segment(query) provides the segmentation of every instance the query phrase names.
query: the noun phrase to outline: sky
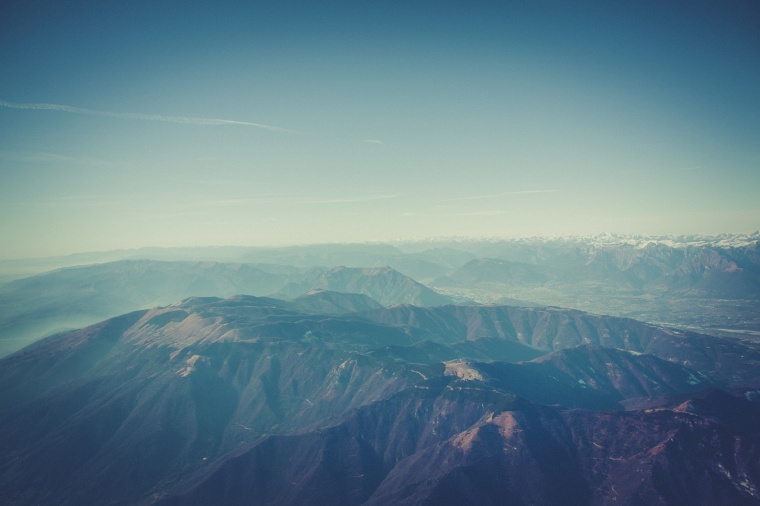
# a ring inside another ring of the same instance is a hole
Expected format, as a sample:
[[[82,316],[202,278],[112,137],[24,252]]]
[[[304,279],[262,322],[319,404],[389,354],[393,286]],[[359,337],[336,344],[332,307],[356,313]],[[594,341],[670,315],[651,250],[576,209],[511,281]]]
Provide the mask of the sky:
[[[467,1],[180,1],[6,0],[0,4],[0,258],[22,258],[148,246],[269,245],[426,239],[440,237],[513,237],[542,235],[744,233],[760,230],[760,4],[753,1]]]

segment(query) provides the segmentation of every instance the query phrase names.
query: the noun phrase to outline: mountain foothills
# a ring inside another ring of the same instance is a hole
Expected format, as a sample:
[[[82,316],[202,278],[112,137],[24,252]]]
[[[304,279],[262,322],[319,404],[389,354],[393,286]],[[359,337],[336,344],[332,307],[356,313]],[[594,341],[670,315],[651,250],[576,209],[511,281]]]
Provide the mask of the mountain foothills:
[[[450,304],[428,308],[406,305],[379,308],[365,296],[314,290],[291,301],[266,297],[190,298],[168,306],[132,312],[89,327],[46,338],[0,360],[0,495],[6,504],[420,504],[760,504],[760,344],[673,330],[631,320],[556,308]]]
[[[329,245],[271,249],[150,250],[0,264],[0,274],[13,279],[0,286],[0,359],[0,501],[12,505],[207,505],[214,504],[321,505],[325,504],[760,505],[760,235],[708,238],[625,238],[610,236],[580,239],[417,243],[390,245]],[[22,277],[42,266],[64,268]]]

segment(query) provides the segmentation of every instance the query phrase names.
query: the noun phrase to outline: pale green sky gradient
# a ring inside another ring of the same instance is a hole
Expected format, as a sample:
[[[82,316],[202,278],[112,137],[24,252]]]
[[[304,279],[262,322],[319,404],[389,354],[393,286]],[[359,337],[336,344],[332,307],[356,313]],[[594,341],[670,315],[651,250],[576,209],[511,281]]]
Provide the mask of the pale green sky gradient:
[[[531,8],[502,3],[386,4],[329,2],[319,7],[304,2],[256,3],[252,6],[137,2],[130,8],[85,2],[69,9],[40,1],[35,12],[13,1],[0,22],[0,102],[0,259],[147,246],[256,245],[413,239],[443,236],[508,236],[607,232],[653,234],[748,232],[760,229],[760,39],[757,10],[748,2],[651,4],[643,2],[540,3]],[[228,121],[279,127],[284,131]]]

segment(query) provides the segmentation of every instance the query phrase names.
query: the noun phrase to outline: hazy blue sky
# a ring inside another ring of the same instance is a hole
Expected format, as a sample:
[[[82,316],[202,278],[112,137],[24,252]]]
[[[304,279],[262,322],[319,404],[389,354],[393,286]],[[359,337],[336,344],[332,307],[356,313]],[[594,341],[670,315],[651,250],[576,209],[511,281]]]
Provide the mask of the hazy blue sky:
[[[418,2],[372,1],[329,2],[281,0],[277,2],[6,0],[0,4],[0,258],[35,256],[130,247],[222,244],[261,245],[452,236],[506,236],[611,232],[644,234],[746,232],[760,229],[760,4],[755,1]]]

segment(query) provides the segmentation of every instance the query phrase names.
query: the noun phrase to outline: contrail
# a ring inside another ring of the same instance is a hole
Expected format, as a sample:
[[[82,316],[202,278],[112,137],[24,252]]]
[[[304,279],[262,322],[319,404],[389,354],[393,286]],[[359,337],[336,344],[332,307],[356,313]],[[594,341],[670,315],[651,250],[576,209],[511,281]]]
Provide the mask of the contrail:
[[[233,125],[248,126],[275,131],[294,133],[298,132],[280,127],[251,122],[223,119],[157,115],[136,113],[121,113],[102,111],[57,104],[35,103],[15,103],[0,100],[0,106],[13,109],[38,110],[50,110],[78,114],[118,118],[137,120],[166,122],[189,125],[208,126]]]

